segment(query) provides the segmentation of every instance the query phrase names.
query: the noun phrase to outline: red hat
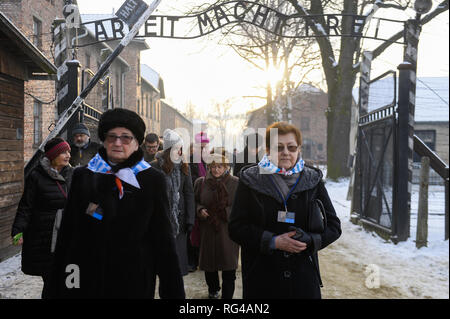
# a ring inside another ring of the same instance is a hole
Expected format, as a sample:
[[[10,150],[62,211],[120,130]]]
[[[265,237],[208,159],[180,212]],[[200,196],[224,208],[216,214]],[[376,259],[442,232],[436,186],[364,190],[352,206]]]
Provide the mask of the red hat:
[[[71,149],[69,145],[66,141],[63,140],[61,141],[55,145],[47,145],[52,147],[48,148],[46,144],[46,147],[45,156],[51,161],[61,154],[67,151],[70,151]],[[49,141],[52,142],[57,142],[56,139]]]

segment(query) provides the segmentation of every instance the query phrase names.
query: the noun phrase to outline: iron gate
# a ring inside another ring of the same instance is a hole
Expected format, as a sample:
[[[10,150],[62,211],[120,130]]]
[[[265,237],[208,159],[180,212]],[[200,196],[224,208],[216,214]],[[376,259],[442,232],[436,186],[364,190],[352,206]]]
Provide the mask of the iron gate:
[[[359,219],[363,224],[368,225],[384,237],[391,237],[394,228],[393,221],[393,216],[395,208],[395,182],[396,142],[396,126],[397,80],[395,71],[389,71],[369,82],[367,88],[368,92],[363,92],[359,94],[368,93],[368,114],[360,115],[359,119],[355,184],[356,196],[355,207],[359,215]]]

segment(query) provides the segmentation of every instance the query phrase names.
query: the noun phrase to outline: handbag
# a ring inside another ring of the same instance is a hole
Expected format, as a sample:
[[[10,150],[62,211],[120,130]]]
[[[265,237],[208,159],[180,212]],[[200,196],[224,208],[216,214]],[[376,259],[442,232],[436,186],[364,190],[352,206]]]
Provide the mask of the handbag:
[[[324,206],[321,200],[316,197],[317,190],[316,188],[313,194],[312,199],[309,204],[308,221],[308,228],[310,232],[315,233],[322,233],[325,231],[327,224],[327,220]]]

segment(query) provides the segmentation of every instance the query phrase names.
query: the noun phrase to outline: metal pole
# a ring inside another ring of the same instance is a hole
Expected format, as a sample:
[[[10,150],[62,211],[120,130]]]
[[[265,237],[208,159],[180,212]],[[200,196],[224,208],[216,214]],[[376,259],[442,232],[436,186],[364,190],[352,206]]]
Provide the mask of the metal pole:
[[[394,188],[396,192],[392,222],[393,235],[392,240],[396,243],[400,241],[405,241],[409,237],[410,217],[411,195],[411,181],[412,171],[410,168],[410,160],[412,153],[410,156],[409,137],[409,106],[410,98],[409,94],[411,85],[410,76],[412,66],[408,63],[403,63],[398,66],[399,72],[398,112],[397,127],[397,148],[396,171],[394,175]]]
[[[410,218],[411,198],[412,178],[413,146],[415,104],[416,82],[417,58],[418,43],[420,32],[420,28],[419,21],[411,19],[405,22],[405,39],[404,62],[398,66],[400,72],[399,79],[398,118],[397,134],[398,138],[398,149],[396,182],[397,196],[393,219],[395,230],[393,239],[395,242],[402,241],[406,241],[410,234]]]
[[[430,157],[423,156],[421,160],[420,181],[419,198],[417,219],[416,242],[416,248],[427,247],[428,225],[428,191],[429,179],[430,161]]]

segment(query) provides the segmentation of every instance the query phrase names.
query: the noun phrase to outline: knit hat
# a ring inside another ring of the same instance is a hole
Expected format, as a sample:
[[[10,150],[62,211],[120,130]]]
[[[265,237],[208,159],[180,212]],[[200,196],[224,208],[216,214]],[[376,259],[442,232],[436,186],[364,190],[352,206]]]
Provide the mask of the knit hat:
[[[122,127],[129,129],[133,134],[137,141],[139,145],[143,143],[146,126],[144,122],[138,114],[128,109],[117,108],[115,109],[109,110],[103,113],[100,119],[98,127],[98,135],[102,143],[106,137],[106,133],[113,128]]]
[[[72,129],[72,135],[80,134],[84,134],[90,137],[90,133],[88,128],[82,123],[78,123],[74,125]]]
[[[207,133],[205,132],[200,132],[195,135],[195,143],[198,144],[205,143],[209,143],[210,141],[207,136]]]
[[[45,156],[51,161],[60,155],[60,154],[71,150],[70,146],[69,145],[63,138],[59,137],[55,137],[47,142],[45,146],[44,145]]]
[[[183,144],[183,141],[181,137],[174,131],[170,129],[166,129],[163,134],[163,150],[169,149],[175,145],[180,143]]]

